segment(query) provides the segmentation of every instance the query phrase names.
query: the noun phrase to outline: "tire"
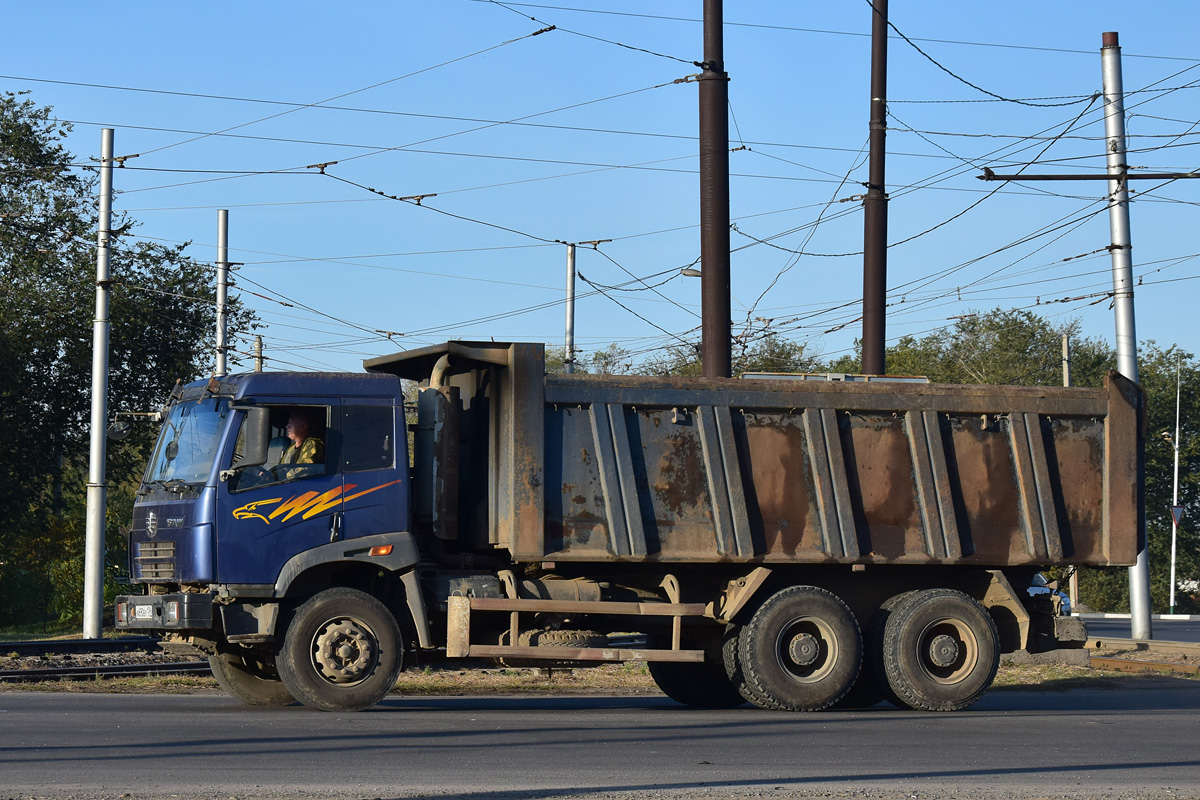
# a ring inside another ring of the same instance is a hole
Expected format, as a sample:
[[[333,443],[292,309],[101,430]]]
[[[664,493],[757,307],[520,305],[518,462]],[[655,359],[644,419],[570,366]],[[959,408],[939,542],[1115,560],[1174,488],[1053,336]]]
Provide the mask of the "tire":
[[[876,677],[864,662],[858,676],[846,694],[832,704],[829,708],[839,710],[859,710],[873,707],[886,699],[884,691]]]
[[[703,709],[726,709],[739,707],[747,702],[727,673],[723,659],[723,652],[716,647],[726,639],[717,640],[714,636],[711,647],[705,647],[705,661],[700,663],[690,663],[655,661],[648,662],[648,669],[658,688],[666,695],[680,704]]]
[[[396,619],[380,601],[362,591],[335,587],[316,594],[297,609],[287,629],[277,665],[281,680],[291,694],[304,705],[324,711],[359,711],[374,705],[391,691],[402,668],[404,644]]]
[[[863,672],[870,674],[882,698],[895,707],[903,709],[910,708],[896,694],[890,685],[883,662],[884,633],[887,621],[893,610],[917,594],[919,590],[910,590],[891,597],[883,603],[873,617],[870,633],[865,638],[864,661]]]
[[[209,657],[209,663],[214,677],[225,692],[245,704],[253,706],[285,706],[294,703],[295,699],[279,679],[273,661],[258,660],[250,651],[238,648],[233,651],[222,651]]]
[[[915,589],[891,597],[883,603],[873,616],[869,631],[864,632],[863,664],[858,677],[849,692],[831,707],[838,709],[858,709],[869,708],[885,700],[899,708],[909,708],[896,695],[888,683],[882,661],[883,630],[892,609],[917,594]]]
[[[739,635],[738,660],[755,703],[765,708],[798,711],[813,711],[829,707],[849,691],[859,673],[862,661],[862,638],[854,615],[844,602],[828,591],[813,586],[794,586],[778,592],[766,600],[750,619]]]
[[[960,591],[948,589],[932,589],[917,592],[892,609],[884,626],[881,657],[889,687],[902,705],[915,710],[936,711],[953,711],[965,708],[978,700],[989,688],[998,670],[1000,652],[997,629],[990,615],[977,601]]]
[[[740,634],[743,626],[735,622],[727,625],[722,645],[722,658],[725,674],[731,685],[745,701],[761,707],[770,707],[766,698],[754,690],[745,677],[738,652],[739,648]]]
[[[604,633],[596,631],[568,629],[547,629],[528,630],[519,635],[520,646],[547,647],[585,648],[607,647],[608,639]],[[495,663],[502,667],[523,668],[575,668],[598,665],[598,662],[582,662],[567,660],[558,661],[541,659],[504,657],[495,659]],[[510,633],[506,630],[499,637],[499,645],[509,645]]]

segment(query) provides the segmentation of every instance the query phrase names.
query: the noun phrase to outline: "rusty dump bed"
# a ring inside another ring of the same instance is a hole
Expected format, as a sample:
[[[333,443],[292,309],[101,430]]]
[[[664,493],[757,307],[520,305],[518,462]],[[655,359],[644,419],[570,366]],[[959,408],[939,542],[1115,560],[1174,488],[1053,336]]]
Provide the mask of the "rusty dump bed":
[[[443,429],[457,432],[457,537],[462,544],[507,549],[517,561],[610,561],[1024,565],[1129,565],[1135,558],[1141,494],[1139,389],[1119,375],[1110,374],[1103,389],[886,383],[830,383],[763,380],[544,375],[542,345],[455,342],[367,362],[368,368],[426,382],[441,360],[451,408],[461,408],[461,419]]]

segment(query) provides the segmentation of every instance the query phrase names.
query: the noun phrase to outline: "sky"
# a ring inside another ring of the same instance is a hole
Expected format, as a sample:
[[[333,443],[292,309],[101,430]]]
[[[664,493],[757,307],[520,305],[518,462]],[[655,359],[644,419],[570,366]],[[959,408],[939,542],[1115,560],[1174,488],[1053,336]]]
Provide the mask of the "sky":
[[[132,236],[165,243],[191,242],[187,253],[205,263],[216,260],[217,209],[227,209],[236,294],[260,315],[268,369],[359,370],[363,359],[458,338],[563,343],[566,242],[609,241],[579,248],[575,332],[581,360],[616,343],[633,363],[700,337],[700,280],[679,274],[699,259],[698,101],[694,62],[702,60],[701,0],[562,1],[562,5],[455,0],[420,3],[125,2],[100,15],[85,2],[15,4],[7,10],[0,91],[22,91],[75,126],[66,144],[81,163],[99,157],[102,126],[114,128],[116,155],[131,156],[114,174],[115,206],[140,222]],[[982,183],[981,171],[1104,174],[1100,34],[1120,33],[1131,168],[1154,173],[1200,169],[1200,5],[1194,0],[976,3],[893,0],[890,7],[887,182],[889,194],[888,339],[926,335],[973,311],[1025,308],[1060,324],[1079,319],[1082,335],[1114,342],[1105,181]],[[861,328],[863,214],[860,199],[867,174],[871,8],[868,0],[761,2],[725,2],[725,64],[729,76],[733,333],[753,341],[769,330],[829,359],[852,351]],[[1131,210],[1137,338],[1196,352],[1195,301],[1200,275],[1200,181],[1134,181]]]

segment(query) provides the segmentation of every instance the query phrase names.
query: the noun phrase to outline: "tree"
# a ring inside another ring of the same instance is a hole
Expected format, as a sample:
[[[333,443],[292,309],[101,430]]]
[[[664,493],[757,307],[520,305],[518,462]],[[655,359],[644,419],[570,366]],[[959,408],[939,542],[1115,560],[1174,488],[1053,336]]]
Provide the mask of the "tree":
[[[6,525],[0,529],[0,625],[23,621],[54,605],[65,617],[77,613],[71,587],[81,569],[91,390],[92,330],[95,290],[95,246],[98,229],[95,170],[74,168],[75,159],[61,143],[70,128],[23,96],[0,93],[0,284],[7,300],[0,309],[0,506],[6,510]],[[210,341],[215,324],[215,297],[211,267],[185,258],[184,248],[129,241],[136,222],[117,214],[112,225],[109,374],[109,405],[112,410],[147,410],[163,400],[176,379],[191,380],[209,371],[214,360]],[[108,573],[123,571],[125,559],[117,526],[129,517],[133,492],[155,432],[142,425],[131,439],[109,447]],[[255,319],[236,299],[231,302],[233,341],[253,328]]]
[[[1078,320],[1057,327],[1029,311],[996,309],[988,312],[970,312],[952,326],[935,331],[923,337],[904,336],[886,351],[887,373],[894,375],[922,375],[935,382],[969,384],[1062,385],[1061,345],[1063,334],[1070,336],[1072,349],[1072,381],[1074,385],[1098,386],[1114,362],[1114,351],[1102,340],[1080,337]],[[831,370],[854,373],[861,370],[859,356],[847,356],[831,364]]]
[[[632,366],[632,360],[628,351],[614,343],[604,349],[592,352],[588,358],[580,358],[577,350],[573,371],[577,374],[591,374],[612,375],[629,374]],[[545,368],[547,373],[565,373],[566,357],[565,347],[559,347],[547,347],[545,354]]]
[[[795,342],[768,330],[757,334],[748,333],[738,339],[731,353],[732,374],[736,376],[748,372],[805,373],[825,370],[819,355],[810,351],[804,344]],[[698,346],[680,344],[668,348],[662,356],[650,359],[641,368],[646,374],[700,377],[702,373],[701,353]]]
[[[1139,354],[1139,383],[1147,394],[1148,435],[1145,452],[1146,460],[1145,492],[1152,609],[1157,612],[1167,612],[1170,593],[1170,544],[1173,521],[1170,511],[1173,485],[1176,384],[1177,366],[1179,371],[1181,422],[1179,503],[1185,508],[1177,539],[1176,610],[1189,613],[1200,611],[1200,599],[1194,589],[1189,593],[1179,591],[1179,583],[1200,581],[1200,537],[1195,532],[1200,525],[1200,504],[1196,489],[1200,484],[1200,447],[1193,421],[1200,418],[1200,366],[1193,355],[1173,346],[1164,349],[1152,341],[1142,342]],[[1101,611],[1128,611],[1129,605],[1126,569],[1086,570],[1081,576],[1081,595],[1084,603]]]

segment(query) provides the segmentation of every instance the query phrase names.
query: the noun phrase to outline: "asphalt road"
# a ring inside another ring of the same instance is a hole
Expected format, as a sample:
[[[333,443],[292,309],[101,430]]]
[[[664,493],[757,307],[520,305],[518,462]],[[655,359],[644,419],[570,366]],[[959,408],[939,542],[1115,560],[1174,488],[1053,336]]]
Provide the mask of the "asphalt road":
[[[1187,642],[1200,642],[1200,620],[1168,620],[1152,619],[1153,638],[1160,640]],[[1087,625],[1089,636],[1100,637],[1129,638],[1131,632],[1130,621],[1126,618],[1113,618],[1101,619],[1089,618],[1084,620]]]
[[[254,710],[217,695],[120,695],[0,692],[0,797],[222,798],[281,797],[375,798],[446,795],[470,800],[567,797],[778,797],[808,795],[867,798],[1200,797],[1200,751],[1196,746],[1200,684],[1156,678],[1155,688],[1031,692],[993,691],[969,711],[947,714],[904,712],[883,706],[864,711],[793,714],[745,708],[721,713],[686,709],[658,696],[604,697],[395,698],[360,714],[327,714],[296,707]]]

